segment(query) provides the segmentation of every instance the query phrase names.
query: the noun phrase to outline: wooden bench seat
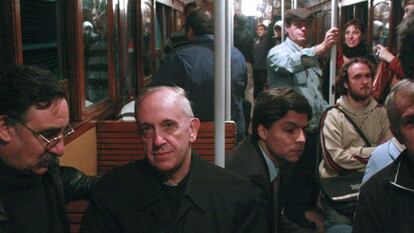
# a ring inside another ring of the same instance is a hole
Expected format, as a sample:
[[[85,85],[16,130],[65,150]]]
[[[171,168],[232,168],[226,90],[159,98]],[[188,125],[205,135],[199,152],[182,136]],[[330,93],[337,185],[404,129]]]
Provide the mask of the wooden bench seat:
[[[144,154],[142,142],[137,132],[135,122],[111,121],[99,121],[96,126],[97,136],[98,173],[102,174],[110,170],[115,167],[123,165],[132,161],[144,158]],[[197,140],[192,144],[192,148],[204,159],[211,162],[214,162],[214,122],[202,122],[198,134]],[[225,122],[225,148],[226,152],[233,149],[237,145],[236,132],[236,125],[232,122]]]
[[[96,124],[98,172],[101,175],[116,167],[121,166],[130,162],[144,158],[143,145],[141,140],[137,132],[135,122],[117,121],[98,121]],[[214,122],[202,122],[198,133],[197,140],[192,144],[192,148],[204,159],[214,163]],[[88,204],[88,201],[75,201],[66,205],[68,217],[71,229],[71,233],[75,233],[79,232],[80,225],[83,214]],[[226,152],[230,151],[237,145],[236,128],[234,122],[225,122],[225,148]]]

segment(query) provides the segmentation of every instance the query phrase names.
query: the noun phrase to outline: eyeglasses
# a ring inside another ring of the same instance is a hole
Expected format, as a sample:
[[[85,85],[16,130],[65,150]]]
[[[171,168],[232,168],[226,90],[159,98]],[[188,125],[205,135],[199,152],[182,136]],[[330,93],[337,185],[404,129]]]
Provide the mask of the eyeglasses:
[[[45,136],[22,122],[18,121],[18,123],[25,127],[35,135],[42,139],[45,143],[46,141],[45,148],[47,150],[48,150],[52,148],[58,144],[62,139],[66,138],[70,135],[74,133],[75,131],[70,125],[66,126],[61,132],[59,132],[58,136],[53,135],[49,136]]]

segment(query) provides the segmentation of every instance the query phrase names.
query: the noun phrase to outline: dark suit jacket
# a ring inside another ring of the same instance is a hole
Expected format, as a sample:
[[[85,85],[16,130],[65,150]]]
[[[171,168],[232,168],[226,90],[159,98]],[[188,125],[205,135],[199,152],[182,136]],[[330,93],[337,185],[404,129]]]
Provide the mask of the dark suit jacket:
[[[289,188],[292,177],[293,168],[294,164],[285,162],[279,169],[281,178],[281,180],[277,189],[277,198],[273,197],[275,188],[271,185],[268,168],[264,156],[257,143],[257,142],[251,139],[246,139],[239,144],[230,154],[226,155],[226,169],[228,169],[245,176],[252,180],[258,189],[259,188],[265,194],[265,198],[267,199],[270,206],[276,206],[277,210],[277,226],[274,226],[274,220],[272,219],[272,210],[271,208],[267,215],[269,218],[267,219],[269,228],[271,232],[281,232],[279,229],[289,226],[290,227],[295,227],[300,232],[305,232],[305,229],[303,229],[287,219],[290,216],[286,216],[281,219],[281,212],[285,209],[288,198]],[[277,204],[275,200],[275,199],[277,199]]]
[[[150,233],[167,232],[194,233],[228,233],[235,232],[258,233],[267,232],[267,227],[265,219],[266,207],[266,202],[259,193],[254,190],[253,185],[249,180],[227,170],[220,168],[201,159],[193,153],[190,171],[185,190],[185,194],[181,202],[181,206],[175,218],[171,215],[165,194],[162,189],[162,184],[156,172],[149,164],[147,160],[138,161],[112,171],[102,178],[96,189],[93,200],[85,215],[81,229],[81,233],[90,232],[96,233],[101,232],[129,232],[133,233],[146,232]]]

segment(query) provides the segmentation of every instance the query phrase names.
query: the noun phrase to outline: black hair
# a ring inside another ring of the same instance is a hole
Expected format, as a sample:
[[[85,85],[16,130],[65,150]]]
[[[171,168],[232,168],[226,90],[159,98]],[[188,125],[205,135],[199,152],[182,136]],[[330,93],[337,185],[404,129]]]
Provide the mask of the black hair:
[[[44,109],[49,107],[55,99],[61,98],[65,98],[65,91],[58,83],[57,78],[53,77],[53,74],[49,71],[38,67],[25,65],[15,65],[11,66],[0,67],[0,115],[4,115],[8,117],[8,123],[13,123],[15,120],[20,121],[24,121],[25,114],[30,107],[34,106],[38,109]]]
[[[211,14],[211,13],[206,10],[200,9],[196,9],[190,13],[186,19],[185,25],[185,29],[186,33],[191,27],[195,35],[212,34],[214,33],[214,20]]]
[[[256,99],[253,113],[252,122],[252,137],[255,141],[259,139],[257,128],[260,124],[261,125],[268,129],[275,122],[281,119],[286,116],[289,111],[294,111],[300,113],[304,113],[308,115],[309,121],[312,117],[312,109],[305,97],[294,90],[289,88],[270,88],[260,93]]]

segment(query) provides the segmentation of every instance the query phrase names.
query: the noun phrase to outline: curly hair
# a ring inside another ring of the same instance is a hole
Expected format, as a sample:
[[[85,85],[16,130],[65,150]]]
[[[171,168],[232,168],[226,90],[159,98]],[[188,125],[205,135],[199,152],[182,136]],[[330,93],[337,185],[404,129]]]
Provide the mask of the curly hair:
[[[373,64],[367,59],[362,57],[359,57],[351,59],[348,63],[344,64],[339,71],[336,79],[335,86],[335,90],[337,95],[346,95],[348,92],[346,88],[345,89],[345,85],[349,80],[349,76],[348,71],[351,66],[352,65],[356,63],[361,63],[365,64],[369,67],[371,74],[371,78],[373,79],[374,78],[375,70]]]

